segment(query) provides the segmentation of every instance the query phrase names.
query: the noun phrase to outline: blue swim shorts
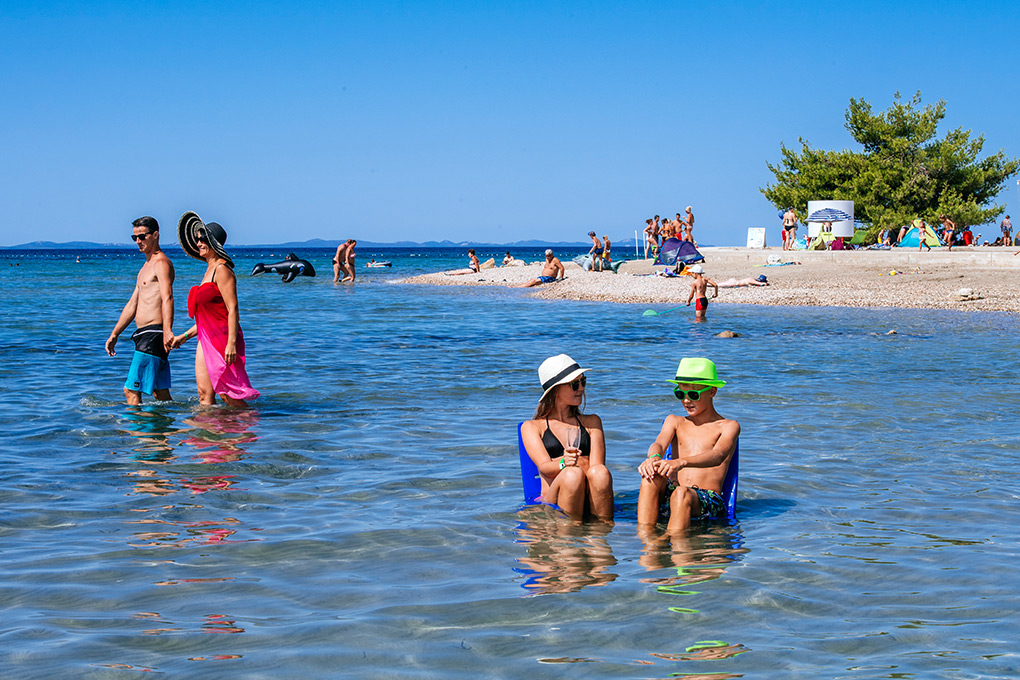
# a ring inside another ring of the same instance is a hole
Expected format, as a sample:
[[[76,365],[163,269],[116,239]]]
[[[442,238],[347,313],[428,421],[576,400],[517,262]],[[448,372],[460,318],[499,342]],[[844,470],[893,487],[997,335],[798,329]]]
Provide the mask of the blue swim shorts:
[[[541,283],[551,283],[555,281],[557,279],[553,276],[539,276],[538,278]]]
[[[163,343],[163,330],[161,325],[157,324],[137,329],[132,336],[136,346],[125,384],[125,389],[151,395],[158,390],[168,390],[171,386],[170,370],[166,352]]]

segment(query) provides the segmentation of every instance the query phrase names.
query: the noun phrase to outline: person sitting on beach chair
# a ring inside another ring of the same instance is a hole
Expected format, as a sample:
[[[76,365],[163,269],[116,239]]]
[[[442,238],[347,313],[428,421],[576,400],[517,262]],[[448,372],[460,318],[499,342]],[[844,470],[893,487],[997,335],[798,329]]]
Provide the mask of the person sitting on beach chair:
[[[541,275],[517,287],[531,287],[546,283],[550,283],[564,279],[565,269],[561,261],[555,257],[551,248],[545,251],[546,262]]]
[[[526,421],[521,425],[520,434],[527,454],[539,471],[542,490],[538,502],[556,505],[575,520],[590,514],[604,520],[612,520],[614,511],[612,477],[605,463],[605,442],[602,422],[598,415],[581,413],[585,392],[587,369],[581,367],[565,353],[546,359],[537,370],[544,391],[532,420]]]
[[[668,415],[657,438],[649,447],[647,457],[637,468],[641,478],[636,522],[646,529],[657,522],[661,503],[668,500],[670,512],[667,528],[669,535],[676,535],[688,529],[693,520],[722,518],[726,516],[726,507],[723,497],[723,484],[740,432],[739,422],[725,418],[716,411],[714,400],[718,388],[727,384],[718,378],[715,364],[707,358],[683,358],[678,366],[675,378],[667,381],[675,385],[674,394],[682,403],[687,415]],[[667,460],[663,457],[670,446],[674,458]]]

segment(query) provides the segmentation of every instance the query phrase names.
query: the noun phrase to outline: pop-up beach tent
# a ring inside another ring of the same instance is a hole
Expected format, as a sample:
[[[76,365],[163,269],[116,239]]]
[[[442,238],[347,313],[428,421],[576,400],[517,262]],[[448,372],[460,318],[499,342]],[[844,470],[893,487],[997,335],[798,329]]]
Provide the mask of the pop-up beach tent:
[[[921,232],[919,220],[915,220],[913,224],[909,229],[900,242],[895,245],[905,247],[920,247]],[[924,225],[924,233],[925,243],[930,247],[935,247],[945,245],[930,226]]]
[[[654,265],[673,265],[681,263],[686,266],[698,262],[704,261],[704,258],[692,243],[688,241],[684,241],[674,238],[669,238],[663,243]]]

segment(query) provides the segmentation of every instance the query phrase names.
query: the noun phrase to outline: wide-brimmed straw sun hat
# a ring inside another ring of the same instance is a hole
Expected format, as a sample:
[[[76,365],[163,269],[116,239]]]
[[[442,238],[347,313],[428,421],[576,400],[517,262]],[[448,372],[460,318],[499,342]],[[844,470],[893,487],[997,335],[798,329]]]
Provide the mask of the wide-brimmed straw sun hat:
[[[556,386],[569,383],[590,369],[580,367],[572,358],[565,354],[560,354],[547,359],[540,365],[538,372],[540,381],[544,390],[542,400]]]
[[[204,223],[194,211],[187,211],[181,217],[178,224],[178,240],[185,253],[194,258],[205,261],[199,254],[198,245],[199,238],[203,238],[218,257],[226,261],[229,267],[234,268],[234,263],[222,246],[226,242],[227,236],[225,229],[217,222]]]
[[[683,358],[680,362],[677,369],[675,378],[666,381],[675,384],[698,384],[721,388],[726,382],[718,379],[716,366],[712,361],[706,358]]]

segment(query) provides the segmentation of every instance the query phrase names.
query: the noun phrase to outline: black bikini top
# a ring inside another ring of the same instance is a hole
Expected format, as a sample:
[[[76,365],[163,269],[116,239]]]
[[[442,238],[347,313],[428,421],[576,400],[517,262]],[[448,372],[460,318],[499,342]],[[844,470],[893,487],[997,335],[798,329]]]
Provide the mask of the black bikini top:
[[[549,421],[547,416],[546,420],[547,428],[542,438],[543,443],[550,458],[557,458],[564,455],[564,449],[563,445],[551,430],[549,426]],[[589,433],[578,418],[577,421],[578,425],[581,429],[580,445],[581,455],[590,456],[591,440]]]

